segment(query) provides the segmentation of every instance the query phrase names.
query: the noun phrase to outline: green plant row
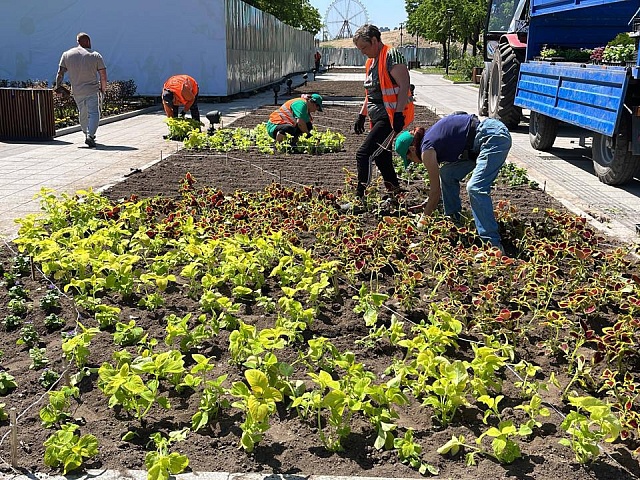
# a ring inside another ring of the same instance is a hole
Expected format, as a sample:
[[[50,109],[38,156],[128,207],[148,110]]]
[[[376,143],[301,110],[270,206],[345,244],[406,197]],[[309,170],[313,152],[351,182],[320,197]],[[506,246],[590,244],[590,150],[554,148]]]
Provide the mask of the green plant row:
[[[316,154],[342,151],[346,137],[338,132],[313,130],[308,134],[304,134],[299,137],[296,143],[292,146],[292,137],[287,134],[285,140],[278,144],[268,135],[265,122],[252,129],[242,128],[224,128],[209,132],[201,132],[202,124],[191,119],[170,118],[165,120],[169,128],[169,138],[175,140],[182,140],[185,150],[210,150],[218,152],[245,151],[256,149],[262,153],[272,154],[277,151],[282,152]]]
[[[16,245],[84,309],[94,315],[61,341],[62,353],[74,367],[71,387],[88,380],[101,389],[110,408],[118,407],[141,425],[155,409],[171,409],[170,392],[192,391],[201,401],[193,415],[190,432],[202,432],[221,415],[239,411],[243,416],[239,446],[250,452],[261,442],[279,403],[316,428],[322,444],[331,452],[342,449],[355,415],[366,418],[375,434],[374,448],[394,450],[400,459],[423,473],[437,473],[424,457],[412,431],[397,426],[398,406],[417,401],[441,428],[447,428],[467,406],[483,412],[483,430],[472,443],[456,434],[437,451],[444,455],[464,450],[469,464],[480,454],[508,464],[521,456],[521,439],[541,434],[541,418],[549,415],[539,393],[553,385],[561,390],[569,414],[559,425],[580,464],[599,457],[599,442],[638,438],[637,377],[628,360],[638,352],[640,288],[624,249],[607,250],[582,218],[547,210],[536,222],[523,223],[507,201],[497,202],[496,210],[505,241],[512,242],[520,258],[506,258],[480,245],[472,227],[435,216],[424,233],[413,229],[410,219],[385,217],[374,228],[364,230],[357,217],[341,214],[336,207],[341,198],[319,188],[288,189],[274,184],[261,192],[228,194],[202,186],[188,173],[181,186],[181,198],[130,199],[115,203],[89,190],[74,196],[41,191],[42,214],[22,218]],[[387,367],[384,381],[348,350],[341,351],[326,338],[305,336],[322,308],[344,293],[344,285],[356,285],[355,310],[370,333],[358,341],[370,351],[384,345],[402,353]],[[69,408],[78,391],[72,388],[50,393],[50,404],[40,412],[42,422],[59,430],[48,440],[46,464],[69,472],[95,453],[94,438],[74,434]],[[167,288],[176,288],[200,304],[200,315],[167,316],[165,337],[148,338],[132,319],[122,320],[120,308],[109,299],[120,297],[150,311],[162,307]],[[168,448],[189,433],[183,430],[166,437],[158,432],[146,460],[151,478],[165,478],[186,468],[189,460]],[[567,381],[561,385],[555,375],[519,357],[515,346],[525,342],[534,327],[546,333],[537,347],[558,360]],[[226,377],[216,375],[213,359],[196,352],[201,344],[217,339],[222,329],[229,333],[225,349],[243,378],[228,385]],[[91,368],[91,341],[98,335],[113,335],[113,359]],[[272,323],[263,328],[244,323],[238,313],[247,304],[271,314]],[[526,420],[516,420],[502,408],[506,372],[516,372],[509,404],[526,413]],[[394,313],[388,322],[380,321],[383,307],[390,304],[407,312],[424,312],[411,323]],[[607,305],[617,305],[619,313],[616,325],[596,326]],[[392,270],[391,290],[379,292],[379,279]],[[300,353],[288,364],[277,358],[286,348]],[[301,248],[299,237],[313,235],[315,247]],[[264,289],[267,279],[277,280],[278,288],[267,293]],[[21,339],[37,347],[37,340],[26,330]],[[128,442],[137,435],[135,429],[122,438]],[[7,393],[16,379],[6,378]]]

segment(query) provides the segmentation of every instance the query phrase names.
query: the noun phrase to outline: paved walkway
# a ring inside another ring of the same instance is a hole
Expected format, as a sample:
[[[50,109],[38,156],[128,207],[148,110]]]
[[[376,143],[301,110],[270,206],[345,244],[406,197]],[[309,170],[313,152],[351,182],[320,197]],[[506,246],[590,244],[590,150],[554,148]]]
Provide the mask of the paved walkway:
[[[0,144],[0,235],[12,238],[18,233],[14,218],[39,211],[39,204],[33,197],[44,187],[73,194],[77,189],[100,189],[119,181],[136,169],[142,169],[175,152],[178,144],[162,138],[168,131],[160,109],[101,125],[98,131],[98,148],[90,149],[85,146],[82,133],[75,129],[48,142],[30,143],[7,142]],[[527,169],[530,177],[573,212],[587,217],[594,226],[624,241],[639,243],[636,227],[640,222],[640,182],[636,180],[623,187],[610,187],[599,182],[593,172],[590,156],[590,139],[581,138],[582,131],[571,127],[562,127],[552,152],[537,152],[529,144],[527,125],[523,124],[513,134],[514,144],[508,160]],[[412,71],[411,77],[414,84],[417,104],[431,107],[437,114],[444,115],[457,110],[476,111],[477,88],[469,84],[453,84],[436,75],[427,75]],[[275,103],[273,92],[267,91],[250,97],[226,103],[204,104],[200,106],[204,123],[209,126],[203,115],[210,110],[219,110],[222,114],[222,124],[226,125],[260,105]],[[349,80],[362,80],[362,74],[345,74],[336,69],[317,77],[316,81]],[[295,85],[302,83],[302,77],[293,79]]]
[[[18,227],[13,220],[39,211],[39,202],[33,198],[43,187],[72,194],[81,189],[101,189],[120,181],[136,169],[143,169],[175,152],[180,143],[162,139],[168,132],[164,112],[160,106],[137,114],[127,114],[102,121],[97,133],[97,148],[91,149],[84,144],[84,136],[78,127],[60,130],[52,141],[27,143],[21,142],[0,142],[0,236],[15,238]],[[258,106],[274,102],[274,92],[266,91],[259,94],[225,103],[200,104],[201,119],[208,129],[209,123],[204,115],[212,109],[222,112],[222,126],[230,124],[234,120],[249,113]],[[294,85],[302,84],[303,79],[294,77]]]

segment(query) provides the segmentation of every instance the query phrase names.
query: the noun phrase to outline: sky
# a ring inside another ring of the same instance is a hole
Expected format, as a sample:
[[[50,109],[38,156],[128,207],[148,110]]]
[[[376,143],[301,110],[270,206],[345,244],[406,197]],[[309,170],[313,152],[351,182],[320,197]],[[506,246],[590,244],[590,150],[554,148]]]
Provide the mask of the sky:
[[[369,22],[381,28],[388,27],[392,30],[399,27],[401,22],[405,22],[407,17],[405,9],[405,4],[404,0],[334,0],[310,0],[311,5],[319,10],[323,23],[329,9],[330,12],[329,17],[331,24],[328,31],[339,32],[344,24],[346,19],[353,24],[360,23],[360,19],[364,19],[364,14],[361,5],[364,6],[368,15]],[[333,7],[329,8],[333,3]]]

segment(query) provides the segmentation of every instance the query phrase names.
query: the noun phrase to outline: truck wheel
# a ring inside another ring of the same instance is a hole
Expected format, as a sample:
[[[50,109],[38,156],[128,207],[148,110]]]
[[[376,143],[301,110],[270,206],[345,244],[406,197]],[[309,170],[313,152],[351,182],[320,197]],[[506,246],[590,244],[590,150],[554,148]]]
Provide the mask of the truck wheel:
[[[504,43],[495,50],[490,69],[488,85],[488,112],[490,117],[500,120],[509,128],[517,126],[520,120],[522,112],[521,108],[514,105],[518,76],[522,53],[516,51],[510,44]]]
[[[488,74],[489,69],[485,67],[482,72],[479,83],[478,100],[478,116],[488,116]]]
[[[640,156],[632,155],[628,148],[630,133],[627,123],[623,118],[618,133],[612,137],[608,137],[598,133],[594,133],[592,148],[593,166],[598,179],[602,182],[608,185],[621,185],[631,180],[640,167]]]
[[[555,119],[531,110],[529,125],[529,137],[531,145],[535,150],[546,151],[552,147],[557,135],[558,121]]]

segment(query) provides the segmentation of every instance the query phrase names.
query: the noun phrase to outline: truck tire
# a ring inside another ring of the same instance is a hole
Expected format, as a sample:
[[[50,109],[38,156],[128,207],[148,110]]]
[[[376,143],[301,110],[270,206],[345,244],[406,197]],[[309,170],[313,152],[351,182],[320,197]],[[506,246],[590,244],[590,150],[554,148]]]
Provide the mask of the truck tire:
[[[478,100],[478,116],[488,116],[488,82],[489,70],[488,68],[484,68],[481,74],[479,83]]]
[[[522,52],[516,51],[512,46],[507,43],[503,43],[495,50],[490,69],[488,85],[488,111],[489,117],[497,119],[501,121],[509,128],[513,128],[519,124],[522,113],[521,108],[514,105],[519,69],[521,62]]]
[[[535,149],[541,151],[547,151],[552,147],[557,135],[558,120],[531,110],[529,125],[529,137],[531,146]]]
[[[624,116],[618,131],[612,138],[598,133],[594,133],[592,147],[593,166],[598,179],[602,182],[608,185],[621,185],[631,180],[640,168],[640,156],[634,155],[628,149],[630,134],[627,121]]]

